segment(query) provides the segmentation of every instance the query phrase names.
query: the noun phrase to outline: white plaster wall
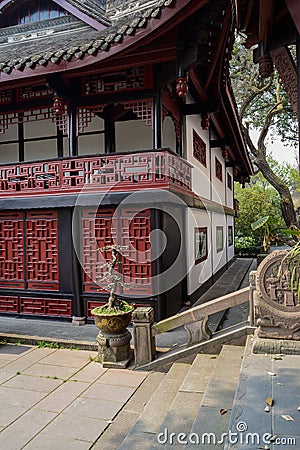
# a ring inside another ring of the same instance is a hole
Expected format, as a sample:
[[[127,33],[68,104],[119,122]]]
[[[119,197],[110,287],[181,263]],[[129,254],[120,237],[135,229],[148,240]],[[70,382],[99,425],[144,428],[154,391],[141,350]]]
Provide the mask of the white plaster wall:
[[[233,193],[234,187],[233,174],[233,170],[230,166],[230,168],[226,168],[226,205],[231,208],[233,208],[233,197],[234,199]],[[228,187],[227,180],[227,175],[228,173],[231,177],[232,183],[232,189],[231,191]]]
[[[176,134],[174,125],[173,121],[171,117],[166,117],[163,122],[162,133],[162,146],[165,148],[169,148],[174,151],[176,151]]]
[[[212,264],[211,241],[210,229],[211,223],[211,213],[199,209],[189,208],[186,214],[186,232],[187,265],[188,269],[187,284],[188,295],[192,294],[196,290],[206,281],[212,276]],[[208,258],[202,262],[195,265],[195,227],[207,227],[208,253]]]
[[[18,162],[19,154],[18,149],[18,145],[16,144],[6,144],[0,146],[0,164],[3,164],[13,162]]]
[[[226,264],[227,260],[227,225],[226,216],[222,214],[216,213],[212,213],[212,246],[213,268],[214,275],[219,270]],[[216,238],[217,233],[216,231],[218,226],[223,226],[223,250],[217,253],[217,236]]]
[[[0,134],[0,142],[3,143],[0,147],[0,164],[2,164],[12,162],[17,162],[18,160],[18,144],[5,144],[6,141],[17,140],[18,138],[18,128],[17,124],[13,125],[10,125],[6,132]]]
[[[202,117],[199,115],[192,115],[190,116],[186,116],[186,158],[194,167],[192,171],[192,187],[194,191],[198,195],[207,199],[211,199],[210,172],[210,160],[209,137],[209,130],[202,130],[200,122]],[[206,167],[199,162],[193,155],[193,128],[201,138],[206,144]]]
[[[87,155],[100,154],[105,152],[105,141],[104,134],[100,134],[100,135],[78,136],[78,154],[81,155]]]
[[[143,121],[137,120],[131,120],[133,121],[119,122],[115,123],[116,145],[116,152],[130,151],[134,150],[153,149],[153,131],[151,126],[146,125]]]
[[[25,142],[24,147],[25,161],[31,161],[47,159],[52,159],[57,158],[57,144],[56,139],[51,139],[47,140],[30,142]]]
[[[34,122],[24,122],[24,138],[33,138],[48,136],[56,136],[57,132],[56,126],[53,121],[49,119],[50,120],[41,120]]]
[[[212,174],[212,187],[213,185],[212,194],[212,200],[220,204],[224,205],[226,204],[225,193],[227,181],[225,175],[226,177],[225,168],[225,162],[223,157],[221,148],[211,148]],[[222,182],[216,177],[215,170],[216,161],[215,160],[216,156],[222,165]]]

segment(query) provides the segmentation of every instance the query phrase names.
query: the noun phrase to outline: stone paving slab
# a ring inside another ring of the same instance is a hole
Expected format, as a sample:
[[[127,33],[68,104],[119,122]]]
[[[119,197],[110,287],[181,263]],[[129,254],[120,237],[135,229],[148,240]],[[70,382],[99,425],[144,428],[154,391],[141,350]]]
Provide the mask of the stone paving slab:
[[[94,354],[89,351],[41,348],[8,344],[0,346],[0,355],[13,355],[8,363],[0,369],[0,399],[1,403],[0,418],[0,448],[7,450],[37,450],[58,449],[89,450],[134,393],[139,385],[147,378],[148,373],[125,370],[103,369],[100,364],[93,361]]]
[[[254,448],[267,448],[271,450],[286,449],[300,449],[300,413],[298,409],[300,405],[299,381],[300,377],[300,356],[294,355],[253,354],[252,350],[253,338],[248,338],[241,375],[231,416],[229,429],[233,432],[238,432],[242,424],[245,430],[240,432],[242,444],[237,444],[227,441],[225,450],[250,450]],[[269,412],[264,411],[266,406],[265,399],[272,397],[274,403]],[[250,442],[245,442],[247,436],[256,433],[256,447]],[[267,435],[274,436],[274,439],[278,439],[277,443],[272,444],[265,441]],[[283,416],[291,416],[293,420],[285,420]],[[289,444],[291,438],[296,440]]]

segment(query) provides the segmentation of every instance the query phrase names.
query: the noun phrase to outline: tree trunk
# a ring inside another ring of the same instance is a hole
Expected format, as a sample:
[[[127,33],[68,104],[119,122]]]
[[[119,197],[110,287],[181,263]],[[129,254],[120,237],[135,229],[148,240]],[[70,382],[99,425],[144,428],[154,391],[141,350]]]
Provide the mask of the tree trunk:
[[[280,196],[281,204],[280,202],[283,218],[287,227],[293,225],[297,226],[297,219],[292,197],[289,189],[286,185],[272,170],[266,160],[262,157],[255,158],[255,163],[262,173],[268,182],[276,189]]]

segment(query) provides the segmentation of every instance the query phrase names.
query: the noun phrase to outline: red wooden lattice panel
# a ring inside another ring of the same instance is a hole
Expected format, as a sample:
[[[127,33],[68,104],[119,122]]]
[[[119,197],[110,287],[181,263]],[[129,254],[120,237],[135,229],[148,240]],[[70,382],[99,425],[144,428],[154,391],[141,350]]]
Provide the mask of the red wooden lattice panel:
[[[222,164],[216,156],[215,159],[215,174],[216,178],[220,180],[221,182],[223,179],[223,171]]]
[[[101,253],[96,249],[104,246],[118,243],[130,247],[128,250],[122,250],[122,271],[124,278],[124,282],[130,284],[130,292],[133,294],[152,294],[151,268],[150,231],[150,210],[139,212],[138,210],[122,211],[121,217],[112,219],[114,210],[110,209],[99,209],[96,215],[92,210],[86,210],[83,215],[83,223],[82,252],[83,266],[85,270],[84,275],[84,291],[105,292],[104,288],[99,286],[91,281],[101,275],[105,269],[100,267],[101,264]],[[102,254],[108,261],[111,255],[110,252],[106,252]],[[129,290],[125,290],[123,294],[128,294]],[[93,275],[90,278],[89,273]]]
[[[96,284],[91,280],[95,280],[102,275],[105,269],[100,267],[103,262],[102,258],[109,260],[111,256],[111,252],[100,253],[98,249],[107,245],[110,245],[117,242],[116,237],[116,228],[117,226],[112,219],[114,211],[113,209],[105,209],[97,211],[96,215],[93,210],[88,210],[84,211],[82,229],[83,233],[82,240],[82,253],[84,287],[85,291],[98,291],[105,292],[104,288]]]
[[[18,313],[18,297],[10,296],[0,296],[0,312],[13,313]]]
[[[71,300],[65,299],[56,299],[21,297],[20,300],[20,314],[41,315],[47,315],[67,317],[72,317],[72,304]]]
[[[17,288],[24,288],[24,261],[23,263],[24,255],[24,222],[22,213],[1,213],[0,216],[0,287]]]
[[[206,167],[207,166],[206,159],[206,145],[205,143],[195,130],[193,130],[193,155],[200,163]]]
[[[151,229],[150,222],[150,209],[142,211],[134,210],[123,210],[120,220],[120,229],[121,231],[119,239],[120,244],[126,246],[130,247],[122,252],[123,256],[122,261],[122,271],[125,284],[129,284],[129,289],[124,291],[125,295],[132,292],[135,294],[152,294],[152,275],[151,252],[150,233]]]
[[[33,212],[28,214],[27,223],[26,247],[27,251],[27,274],[28,288],[35,289],[58,290],[59,286],[58,259],[58,227],[57,212],[52,212],[37,213]]]
[[[87,308],[86,315],[88,318],[92,318],[95,317],[91,314],[91,310],[94,308],[103,306],[105,303],[106,302],[88,301],[87,302]]]

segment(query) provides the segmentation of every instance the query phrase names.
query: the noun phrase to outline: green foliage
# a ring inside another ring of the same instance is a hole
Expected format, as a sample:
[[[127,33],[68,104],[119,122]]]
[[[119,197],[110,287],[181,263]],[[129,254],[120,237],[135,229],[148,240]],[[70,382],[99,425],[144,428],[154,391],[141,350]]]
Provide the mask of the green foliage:
[[[267,114],[274,105],[278,104],[278,110],[281,114],[277,114],[273,117],[270,129],[271,141],[280,136],[286,146],[298,146],[298,131],[297,118],[290,105],[289,100],[276,70],[272,79],[264,79],[259,76],[258,64],[254,64],[252,51],[245,48],[243,44],[243,38],[238,34],[234,44],[232,58],[230,65],[231,80],[237,104],[240,111],[243,110],[246,101],[251,98],[251,101],[243,113],[243,119],[248,122],[251,128],[260,130]]]
[[[269,185],[263,185],[255,176],[253,181],[243,189],[237,183],[235,186],[235,196],[239,201],[239,216],[236,220],[236,235],[240,237],[243,236],[248,236],[254,239],[258,245],[262,240],[262,234],[260,229],[253,230],[251,226],[252,223],[266,216],[270,216],[277,222],[278,227],[283,226],[283,222],[281,214],[280,201],[278,193]]]
[[[256,243],[256,241],[253,237],[247,236],[244,236],[240,237],[235,237],[235,254],[240,257],[254,257],[258,254],[260,249],[259,248]]]

